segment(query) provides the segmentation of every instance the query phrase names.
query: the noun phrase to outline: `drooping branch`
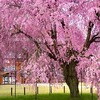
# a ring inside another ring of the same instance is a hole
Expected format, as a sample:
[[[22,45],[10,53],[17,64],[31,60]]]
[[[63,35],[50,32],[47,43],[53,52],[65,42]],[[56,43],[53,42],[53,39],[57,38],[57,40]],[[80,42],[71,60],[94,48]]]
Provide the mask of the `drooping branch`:
[[[12,36],[20,34],[24,34],[26,37],[32,41],[33,41],[33,38],[29,35],[22,31],[18,25],[14,25],[14,29],[15,29],[13,33],[10,35]]]
[[[34,42],[34,43],[39,51],[43,51],[42,50],[37,40],[35,40],[29,35],[23,32],[18,26],[14,26],[14,27],[16,31],[11,34],[11,36],[20,34],[24,34],[27,38]],[[48,53],[47,51],[48,56],[53,59],[56,60],[57,60],[55,53],[52,51],[49,45],[45,39],[45,45],[49,51]],[[43,37],[43,34],[42,35]],[[53,35],[53,34],[52,33],[52,35]],[[55,38],[56,38],[56,37],[55,36]]]
[[[38,41],[33,39],[32,36],[29,35],[22,31],[19,27],[14,25],[14,27],[16,31],[10,35],[12,36],[20,34],[23,34],[24,35],[36,45],[37,49],[41,52],[42,50],[38,42]]]

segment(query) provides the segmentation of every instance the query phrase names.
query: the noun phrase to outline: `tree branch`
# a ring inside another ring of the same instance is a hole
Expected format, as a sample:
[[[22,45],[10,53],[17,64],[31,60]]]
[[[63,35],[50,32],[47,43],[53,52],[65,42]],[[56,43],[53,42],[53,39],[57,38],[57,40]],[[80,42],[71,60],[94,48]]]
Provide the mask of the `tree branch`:
[[[65,24],[64,19],[62,19],[61,22],[62,27],[64,30]]]
[[[54,50],[56,54],[59,54],[59,51],[57,47],[58,47],[57,42],[57,33],[56,28],[56,24],[54,24],[51,28],[51,38],[53,41]]]
[[[100,11],[97,12],[95,9],[96,18],[100,21]]]
[[[55,59],[53,60],[57,60],[56,55],[54,53],[51,49],[46,40],[45,43],[45,44],[47,48],[50,52],[51,53],[47,52],[49,57]]]
[[[89,43],[90,40],[92,28],[93,28],[94,25],[90,20],[89,24],[87,37],[85,42],[84,47],[86,47],[88,49],[90,45],[90,41]]]
[[[22,4],[20,3],[22,2],[18,2],[14,1],[14,3],[10,3],[9,6],[10,7],[18,7],[20,9]]]
[[[93,22],[89,21],[88,30],[88,31],[85,43],[84,42],[83,48],[81,52],[82,53],[86,51],[90,46],[91,43],[90,42],[91,32],[94,25]]]
[[[53,39],[57,39],[57,35],[56,28],[56,24],[54,24],[51,28],[51,38]]]
[[[99,35],[100,33],[99,32],[95,35],[93,35],[90,41],[90,43],[95,42],[100,42],[100,36]]]
[[[11,36],[21,34],[25,35],[27,38],[33,42],[34,42],[34,43],[36,46],[38,50],[42,51],[42,50],[38,42],[39,41],[37,41],[32,38],[33,37],[25,33],[19,28],[15,26],[14,27],[17,31],[16,32],[11,34]]]

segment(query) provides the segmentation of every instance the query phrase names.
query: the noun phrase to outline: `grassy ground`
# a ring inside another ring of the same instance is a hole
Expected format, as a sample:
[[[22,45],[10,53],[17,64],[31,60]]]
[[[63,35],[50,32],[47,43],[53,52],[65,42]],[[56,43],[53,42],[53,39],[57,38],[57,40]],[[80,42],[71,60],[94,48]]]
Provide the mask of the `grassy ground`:
[[[7,96],[3,97],[1,95],[0,100],[2,100],[97,100],[97,96],[95,94],[93,98],[93,99],[92,98],[90,94],[84,94],[78,98],[73,98],[75,99],[70,98],[69,94],[49,94],[51,95],[45,94],[39,94],[38,96],[37,94],[37,99],[36,99],[34,95],[21,96],[13,97],[10,96],[6,97]]]
[[[82,86],[82,96],[81,96],[78,98],[71,99],[69,93],[69,89],[67,85],[66,84],[60,85],[53,85],[52,88],[52,94],[49,95],[49,85],[44,84],[42,85],[38,85],[38,92],[37,99],[34,98],[37,96],[34,96],[35,92],[35,88],[31,85],[17,85],[16,88],[16,98],[14,97],[15,93],[15,86],[13,85],[0,85],[0,100],[90,100],[97,100],[97,96],[95,94],[95,88],[93,88],[93,92],[94,96],[93,99],[92,98],[91,94],[90,93],[90,87],[86,87],[83,83]],[[11,88],[13,88],[13,96],[11,96]],[[24,97],[24,86],[26,90],[26,94]],[[81,94],[81,85],[79,85],[79,90]],[[64,92],[64,85],[65,87],[65,95]]]

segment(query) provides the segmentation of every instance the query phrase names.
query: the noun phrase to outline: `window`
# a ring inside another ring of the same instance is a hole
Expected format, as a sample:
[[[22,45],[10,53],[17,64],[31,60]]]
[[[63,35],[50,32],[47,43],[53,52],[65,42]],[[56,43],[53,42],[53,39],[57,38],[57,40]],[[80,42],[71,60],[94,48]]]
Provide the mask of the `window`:
[[[9,82],[9,77],[8,76],[4,76],[3,79],[3,84],[8,84]]]
[[[14,76],[10,77],[12,76],[4,76],[3,79],[3,84],[15,84],[15,77]]]

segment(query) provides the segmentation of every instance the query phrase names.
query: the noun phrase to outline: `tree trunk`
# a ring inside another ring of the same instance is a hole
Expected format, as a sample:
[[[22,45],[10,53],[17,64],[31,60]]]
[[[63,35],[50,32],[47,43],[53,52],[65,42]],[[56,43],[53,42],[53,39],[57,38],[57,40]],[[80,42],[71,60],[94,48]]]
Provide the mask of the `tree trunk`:
[[[79,95],[79,91],[78,86],[79,82],[77,77],[77,73],[75,69],[75,67],[76,67],[78,62],[76,62],[73,60],[68,64],[64,64],[63,67],[63,73],[65,81],[67,84],[70,90],[70,96],[73,97],[78,97]]]
[[[68,77],[66,81],[67,84],[70,90],[70,96],[73,97],[78,97],[79,95],[78,82],[79,84],[77,77]]]

